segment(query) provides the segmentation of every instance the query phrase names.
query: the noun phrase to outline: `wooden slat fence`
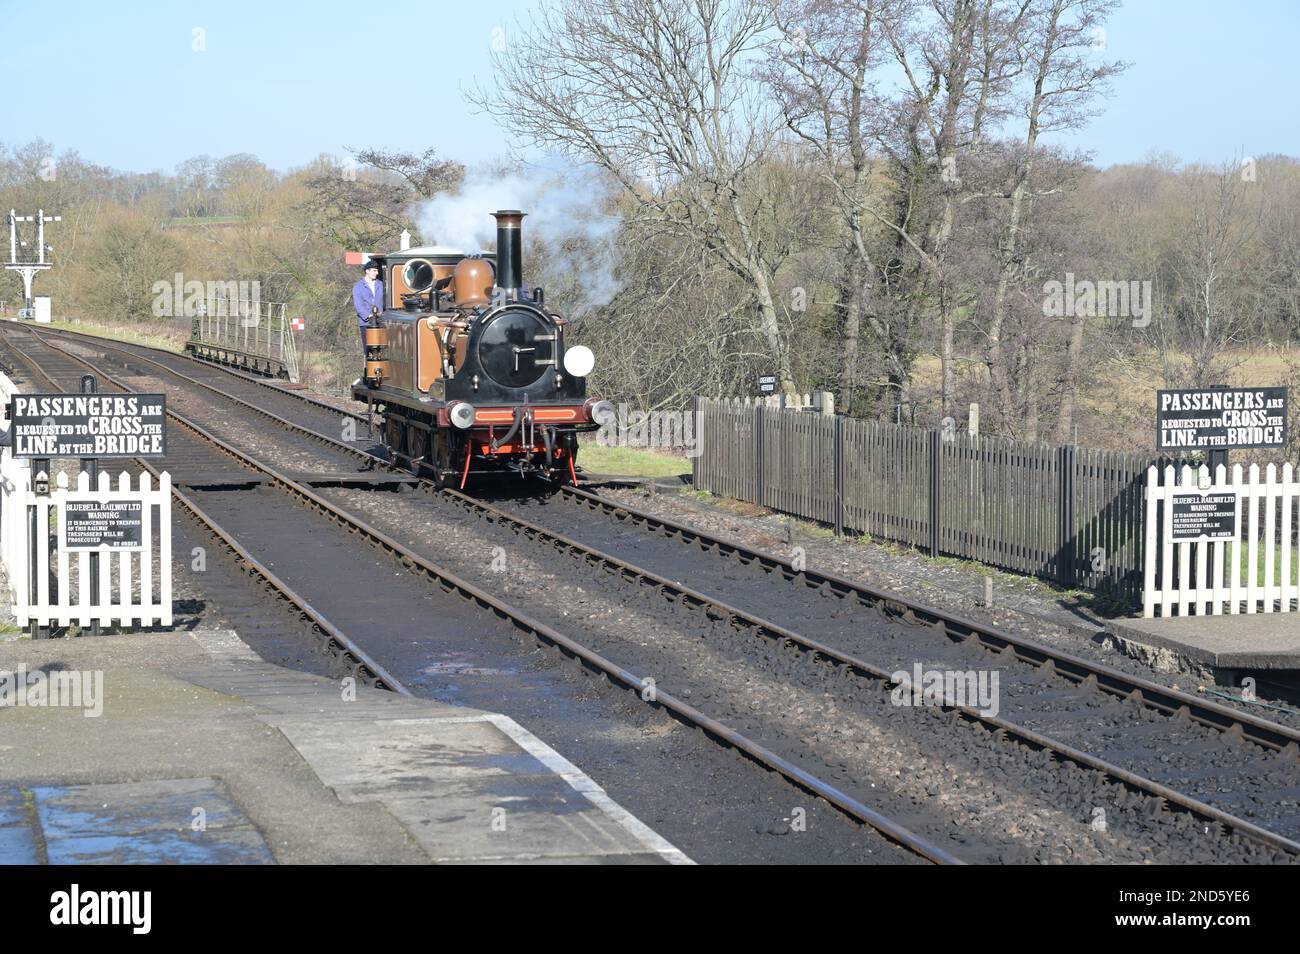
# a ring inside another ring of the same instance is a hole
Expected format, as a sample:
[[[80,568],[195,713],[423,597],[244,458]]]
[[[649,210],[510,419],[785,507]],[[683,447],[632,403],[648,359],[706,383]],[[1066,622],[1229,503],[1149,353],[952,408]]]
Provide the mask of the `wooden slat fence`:
[[[1143,456],[826,416],[804,410],[784,410],[738,401],[700,399],[697,403],[698,455],[695,459],[695,487],[845,529],[1105,593],[1135,605],[1141,602],[1143,562],[1142,508],[1147,466],[1165,461]]]
[[[925,431],[915,428],[841,418],[844,470],[843,492],[845,528],[915,546],[925,546],[928,538],[928,485],[929,475]]]

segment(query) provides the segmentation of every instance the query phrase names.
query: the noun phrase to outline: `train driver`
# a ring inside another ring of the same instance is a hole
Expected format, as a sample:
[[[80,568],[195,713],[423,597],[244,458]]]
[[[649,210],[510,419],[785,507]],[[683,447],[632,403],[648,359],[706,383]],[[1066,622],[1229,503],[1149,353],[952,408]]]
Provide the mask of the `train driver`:
[[[381,268],[375,260],[368,260],[363,267],[364,277],[353,286],[353,301],[359,320],[359,330],[361,335],[364,355],[364,332],[369,323],[369,319],[376,307],[381,313],[384,309],[384,284],[379,278]]]

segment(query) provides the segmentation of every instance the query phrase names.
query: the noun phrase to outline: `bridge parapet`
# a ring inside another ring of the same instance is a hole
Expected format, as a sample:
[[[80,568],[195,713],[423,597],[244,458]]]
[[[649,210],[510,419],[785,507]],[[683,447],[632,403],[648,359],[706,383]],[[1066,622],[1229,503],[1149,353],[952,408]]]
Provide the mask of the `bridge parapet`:
[[[295,338],[290,320],[285,317],[285,303],[243,299],[213,298],[204,301],[201,313],[193,317],[190,340],[186,344],[186,352],[203,359],[274,377],[283,377],[295,383],[299,382],[299,364]]]

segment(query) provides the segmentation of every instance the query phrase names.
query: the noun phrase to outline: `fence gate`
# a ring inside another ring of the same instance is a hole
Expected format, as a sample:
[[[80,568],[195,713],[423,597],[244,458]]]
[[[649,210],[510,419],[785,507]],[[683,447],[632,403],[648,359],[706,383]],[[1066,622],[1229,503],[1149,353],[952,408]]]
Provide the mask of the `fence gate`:
[[[1243,477],[1242,465],[1233,465],[1230,475],[1221,464],[1211,478],[1209,467],[1183,466],[1179,474],[1173,465],[1148,470],[1145,524],[1144,616],[1199,615],[1287,612],[1295,611],[1300,594],[1294,574],[1298,571],[1296,521],[1300,513],[1296,499],[1300,491],[1291,463],[1279,469],[1270,463],[1263,472],[1253,463]]]
[[[87,474],[78,474],[75,489],[69,487],[68,475],[60,472],[50,493],[36,494],[27,460],[14,460],[7,448],[0,455],[0,553],[8,578],[13,615],[19,625],[89,626],[92,622],[148,625],[172,623],[170,476],[164,471],[156,488],[148,473],[141,473],[135,488],[128,473],[120,473],[115,489],[107,473],[100,473],[94,489]],[[91,576],[97,576],[96,591],[92,592]]]

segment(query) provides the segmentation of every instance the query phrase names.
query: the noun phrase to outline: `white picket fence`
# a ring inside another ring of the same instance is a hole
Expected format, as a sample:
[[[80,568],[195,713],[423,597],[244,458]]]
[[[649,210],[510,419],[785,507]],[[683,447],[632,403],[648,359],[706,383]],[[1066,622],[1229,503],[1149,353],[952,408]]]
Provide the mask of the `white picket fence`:
[[[0,556],[5,568],[14,618],[17,625],[89,626],[92,622],[167,626],[172,624],[171,485],[169,473],[163,472],[156,488],[149,473],[141,473],[135,489],[127,472],[119,473],[115,489],[109,475],[102,471],[93,490],[88,474],[80,473],[72,490],[66,473],[58,473],[49,494],[36,494],[32,478],[44,483],[46,474],[32,475],[29,459],[15,458],[8,447],[0,451]],[[133,549],[102,547],[97,551],[66,549],[62,530],[68,500],[104,502],[139,502],[141,514],[141,548]],[[7,375],[0,374],[0,404],[6,405],[18,389]],[[98,592],[90,592],[92,551],[98,566]],[[31,516],[35,509],[36,545],[31,544]],[[30,589],[34,573],[36,588],[34,600]]]
[[[1208,467],[1183,466],[1177,475],[1174,466],[1167,466],[1162,476],[1154,465],[1148,471],[1145,530],[1144,617],[1182,615],[1248,614],[1296,611],[1300,589],[1292,580],[1293,567],[1300,568],[1295,518],[1300,516],[1300,484],[1290,463],[1279,469],[1271,463],[1262,471],[1253,463],[1245,473],[1239,463],[1228,472],[1220,464],[1211,481]],[[1171,541],[1174,496],[1189,493],[1227,493],[1235,496],[1235,537],[1221,540]]]
[[[67,474],[59,473],[49,494],[35,493],[26,461],[14,461],[6,449],[0,462],[0,544],[11,593],[13,615],[18,625],[89,625],[94,621],[107,624],[172,625],[171,530],[171,488],[169,475],[164,471],[156,488],[148,472],[139,474],[138,487],[132,488],[130,474],[121,472],[115,489],[108,474],[100,472],[97,487],[92,489],[88,474],[78,474],[75,489],[70,488]],[[60,531],[68,500],[141,503],[141,549],[100,548],[96,551],[64,549]],[[35,508],[35,600],[31,592],[32,548],[30,516]],[[91,560],[93,551],[98,559],[98,592],[91,592]]]

